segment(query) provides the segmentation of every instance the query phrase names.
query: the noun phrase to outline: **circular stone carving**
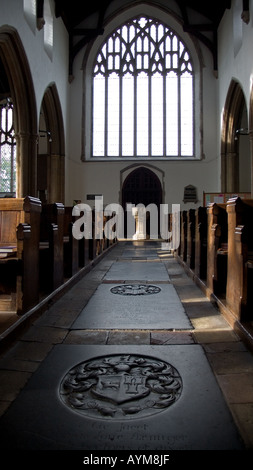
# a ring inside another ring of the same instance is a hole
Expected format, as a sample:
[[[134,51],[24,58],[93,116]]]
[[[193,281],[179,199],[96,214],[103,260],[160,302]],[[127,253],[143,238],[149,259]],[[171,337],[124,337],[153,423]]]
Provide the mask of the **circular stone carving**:
[[[94,358],[81,363],[72,368],[64,377],[60,386],[60,397],[67,406],[85,416],[108,419],[130,419],[144,417],[163,411],[175,403],[180,397],[182,390],[182,380],[177,370],[171,364],[156,358],[137,355],[120,354]]]
[[[160,292],[162,290],[158,287],[153,285],[137,284],[122,284],[111,288],[111,292],[115,294],[126,295],[147,295],[156,294]]]

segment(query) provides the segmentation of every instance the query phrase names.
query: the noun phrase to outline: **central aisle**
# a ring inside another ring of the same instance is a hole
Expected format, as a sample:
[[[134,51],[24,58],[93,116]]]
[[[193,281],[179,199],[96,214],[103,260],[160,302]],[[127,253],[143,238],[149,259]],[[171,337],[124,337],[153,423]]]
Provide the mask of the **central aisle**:
[[[140,247],[137,243],[137,250],[134,245],[123,251],[122,258],[114,262],[104,277],[103,281],[72,327],[74,329],[105,329],[109,328],[118,329],[189,329],[193,328],[184,310],[174,287],[170,282],[168,271],[158,255],[164,252],[158,249],[156,244]]]
[[[242,448],[242,444],[228,408],[201,346],[191,341],[181,344],[144,344],[129,342],[110,344],[108,334],[129,332],[131,338],[152,329],[153,334],[183,333],[189,335],[194,329],[171,281],[171,276],[178,276],[177,265],[169,254],[162,250],[160,244],[152,242],[140,243],[124,243],[117,251],[122,256],[109,259],[100,269],[92,271],[64,300],[59,302],[63,309],[77,310],[85,290],[90,288],[93,279],[100,279],[95,290],[72,324],[64,343],[55,345],[0,421],[1,448],[32,450],[158,450],[233,450]],[[98,344],[97,340],[106,332],[107,336],[106,344]],[[74,337],[78,344],[73,344]]]

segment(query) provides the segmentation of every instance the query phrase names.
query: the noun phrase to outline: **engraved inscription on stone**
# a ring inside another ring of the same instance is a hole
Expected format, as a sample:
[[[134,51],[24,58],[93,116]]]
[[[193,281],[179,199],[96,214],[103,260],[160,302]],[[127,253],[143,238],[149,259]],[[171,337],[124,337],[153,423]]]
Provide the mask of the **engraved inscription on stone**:
[[[147,356],[117,354],[113,355],[95,358],[81,363],[72,368],[65,376],[60,386],[60,397],[66,405],[83,415],[96,418],[119,419],[132,419],[146,416],[163,411],[175,403],[180,397],[182,390],[182,379],[176,369],[170,364],[159,359]]]
[[[124,285],[119,285],[112,288],[111,287],[111,292],[115,294],[126,295],[145,295],[156,294],[160,292],[162,290],[158,287],[153,285],[133,284],[122,284]]]

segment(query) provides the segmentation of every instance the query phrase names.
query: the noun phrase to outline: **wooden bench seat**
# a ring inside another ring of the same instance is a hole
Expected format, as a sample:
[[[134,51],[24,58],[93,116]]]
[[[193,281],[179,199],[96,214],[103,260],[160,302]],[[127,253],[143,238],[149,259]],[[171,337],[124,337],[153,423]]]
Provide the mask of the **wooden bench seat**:
[[[223,297],[226,295],[227,269],[227,256],[228,228],[227,219],[226,204],[210,203],[207,208],[207,252],[207,286],[211,293]]]
[[[194,270],[197,277],[202,280],[206,280],[207,274],[207,211],[206,207],[199,207],[195,212],[195,259]]]
[[[1,250],[0,255],[0,303],[2,311],[11,310],[19,314],[23,313],[38,302],[39,296],[39,231],[40,223],[41,203],[39,199],[28,196],[24,198],[12,198],[0,199],[0,244]],[[6,246],[11,246],[12,248],[8,250]],[[9,295],[9,305],[7,300]],[[3,310],[4,306],[6,310]]]
[[[181,257],[182,261],[186,262],[187,260],[187,231],[188,227],[187,220],[187,211],[183,210],[185,211],[181,211],[180,216],[180,237],[179,256]]]
[[[227,202],[228,224],[228,266],[227,289],[227,294],[226,301],[229,308],[232,311],[236,318],[242,321],[248,321],[253,320],[252,290],[253,290],[252,276],[253,260],[253,200],[243,200],[238,197],[232,198]]]
[[[41,294],[46,294],[53,291],[63,284],[64,280],[64,248],[63,244],[64,232],[64,215],[65,211],[63,203],[53,203],[51,204],[43,204],[42,209],[40,223],[39,263],[40,271],[40,286]]]
[[[190,209],[187,213],[187,248],[186,259],[187,265],[191,268],[189,269],[194,269],[195,265],[195,230],[196,218],[195,211],[194,209]]]
[[[65,206],[64,219],[63,239],[64,247],[64,275],[67,279],[71,277],[78,272],[79,266],[79,248],[80,244],[79,241],[74,238],[72,234],[73,225],[76,219],[76,217],[72,215],[73,207]]]

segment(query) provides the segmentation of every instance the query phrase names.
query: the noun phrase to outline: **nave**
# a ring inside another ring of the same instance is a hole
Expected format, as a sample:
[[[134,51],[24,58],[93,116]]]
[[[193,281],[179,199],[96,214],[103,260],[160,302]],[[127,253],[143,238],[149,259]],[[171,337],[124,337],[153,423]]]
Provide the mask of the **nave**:
[[[0,360],[0,429],[2,450],[80,450],[84,451],[137,450],[154,451],[191,450],[244,450],[253,448],[253,416],[252,393],[253,356],[220,313],[187,274],[172,254],[162,249],[161,243],[153,241],[124,242],[118,243],[75,285],[18,335],[6,351],[2,352]]]

